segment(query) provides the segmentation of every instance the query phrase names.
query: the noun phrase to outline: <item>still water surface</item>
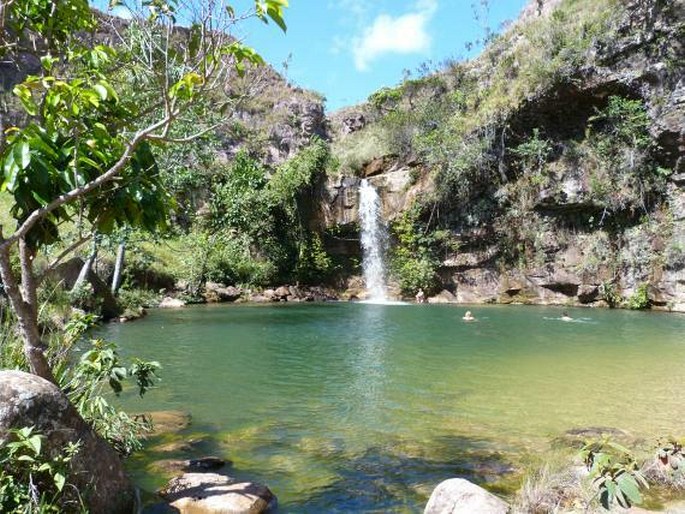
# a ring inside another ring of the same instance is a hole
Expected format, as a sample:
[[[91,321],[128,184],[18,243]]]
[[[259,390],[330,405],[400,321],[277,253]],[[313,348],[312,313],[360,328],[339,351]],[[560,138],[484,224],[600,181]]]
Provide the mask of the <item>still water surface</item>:
[[[192,413],[193,425],[178,437],[200,439],[196,454],[218,454],[233,461],[232,476],[265,482],[279,498],[280,512],[420,512],[432,488],[443,479],[457,475],[487,483],[551,447],[549,442],[570,429],[596,426],[617,427],[638,438],[681,433],[685,376],[685,315],[582,309],[568,310],[574,321],[562,322],[560,308],[512,306],[479,306],[471,308],[478,322],[463,323],[464,307],[429,305],[392,306],[332,303],[186,307],[181,310],[153,311],[147,318],[128,324],[106,326],[104,335],[122,345],[122,353],[163,362],[163,383],[141,401],[132,396],[122,399],[129,410],[183,410]],[[165,480],[149,466],[153,460],[170,457],[150,449],[130,461],[131,470],[142,488],[152,491]]]

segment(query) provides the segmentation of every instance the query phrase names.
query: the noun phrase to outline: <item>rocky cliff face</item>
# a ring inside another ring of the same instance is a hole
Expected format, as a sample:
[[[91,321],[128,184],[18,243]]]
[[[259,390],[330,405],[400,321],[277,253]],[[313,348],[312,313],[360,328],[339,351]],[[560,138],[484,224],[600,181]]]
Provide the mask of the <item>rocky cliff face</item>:
[[[460,302],[504,302],[606,305],[646,292],[653,306],[685,312],[685,86],[684,69],[685,2],[650,0],[616,5],[611,38],[598,38],[577,58],[558,70],[528,94],[472,127],[471,134],[493,134],[484,150],[486,165],[479,168],[477,175],[490,177],[470,193],[469,201],[453,208],[443,228],[449,229],[457,250],[441,250],[440,283]],[[349,169],[329,180],[322,194],[322,216],[328,226],[356,223],[359,176],[366,176],[381,192],[385,214],[389,221],[413,204],[416,199],[430,197],[433,190],[444,187],[445,174],[433,172],[438,163],[412,151],[393,155],[380,149],[377,155],[364,161],[352,175]],[[608,172],[600,172],[607,167],[589,147],[606,149],[617,136],[607,136],[601,146],[593,138],[608,122],[604,114],[623,101],[625,105],[644,105],[648,132],[642,153],[632,151],[638,145],[627,144],[610,157],[619,163]],[[368,105],[333,116],[332,125],[338,147],[344,146],[354,132],[372,130]],[[512,60],[508,73],[517,74],[516,52],[504,49],[493,57],[493,50],[468,65],[466,75],[484,88],[494,81],[493,62]],[[557,23],[562,14],[554,12],[564,1],[531,3],[518,23]],[[536,147],[540,157],[536,165],[522,170],[520,156]],[[510,31],[509,44],[516,48],[531,33],[516,26]],[[653,162],[649,176],[633,179],[642,162]],[[476,206],[485,203],[489,214],[476,223],[465,221],[477,217]],[[458,89],[448,84],[445,94],[455,96]]]

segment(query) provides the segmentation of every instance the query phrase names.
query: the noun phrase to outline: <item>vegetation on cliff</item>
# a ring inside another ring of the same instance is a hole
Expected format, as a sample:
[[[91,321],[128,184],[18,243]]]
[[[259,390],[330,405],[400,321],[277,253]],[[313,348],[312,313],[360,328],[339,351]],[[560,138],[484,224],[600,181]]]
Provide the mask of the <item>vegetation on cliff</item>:
[[[488,264],[470,269],[519,270],[561,269],[578,277],[570,289],[582,285],[629,296],[644,284],[656,286],[665,269],[679,269],[681,241],[674,234],[673,198],[671,180],[678,161],[677,124],[663,126],[661,116],[682,117],[673,96],[682,73],[682,47],[675,42],[684,25],[675,5],[667,2],[603,2],[567,1],[542,3],[538,14],[531,6],[525,16],[492,39],[480,57],[470,62],[447,62],[441,70],[406,80],[395,88],[384,88],[370,96],[368,104],[359,107],[367,122],[365,127],[346,135],[339,135],[333,146],[342,173],[364,174],[369,163],[384,156],[392,163],[420,163],[432,186],[418,189],[414,231],[424,239],[424,251],[443,258],[434,262],[433,271],[441,273],[443,286],[458,288],[458,281],[469,269],[451,269],[447,263],[453,255],[488,255]],[[570,249],[592,246],[570,267],[557,259]],[[393,267],[400,284],[415,282],[401,262]],[[650,300],[663,305],[674,295],[650,293]],[[612,306],[622,302],[607,293],[603,299]],[[403,235],[397,234],[398,249],[403,248]]]

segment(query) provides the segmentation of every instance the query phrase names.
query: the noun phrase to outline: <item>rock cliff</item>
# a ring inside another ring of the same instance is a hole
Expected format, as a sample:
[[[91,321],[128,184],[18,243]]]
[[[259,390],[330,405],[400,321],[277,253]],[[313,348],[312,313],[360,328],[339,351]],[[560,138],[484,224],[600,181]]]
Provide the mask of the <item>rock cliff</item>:
[[[614,305],[631,300],[658,307],[685,312],[685,50],[685,5],[683,1],[580,2],[582,12],[562,0],[553,2],[531,2],[519,20],[473,61],[372,95],[369,104],[332,115],[330,124],[341,165],[340,175],[330,178],[321,192],[321,218],[327,227],[356,224],[359,177],[367,177],[380,191],[387,220],[391,221],[417,203],[422,207],[420,219],[425,231],[448,231],[450,244],[437,247],[439,285],[453,293],[457,302],[504,302],[599,305]],[[441,115],[421,116],[427,105],[441,109]],[[574,37],[572,25],[582,13],[584,26]],[[368,149],[373,139],[381,142]],[[355,151],[358,160],[348,158]]]

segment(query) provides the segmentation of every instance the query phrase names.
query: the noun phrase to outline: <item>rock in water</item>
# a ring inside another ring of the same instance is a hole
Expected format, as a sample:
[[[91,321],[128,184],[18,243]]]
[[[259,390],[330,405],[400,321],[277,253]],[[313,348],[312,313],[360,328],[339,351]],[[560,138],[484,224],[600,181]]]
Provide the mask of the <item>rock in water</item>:
[[[464,479],[454,478],[442,482],[435,488],[424,510],[424,514],[506,514],[509,510],[509,505],[505,502],[482,488]]]
[[[175,509],[181,514],[260,514],[275,508],[277,503],[275,495],[265,486],[249,482],[239,482],[228,476],[212,473],[186,473],[170,480],[167,484],[159,493]]]
[[[131,513],[134,505],[134,489],[125,472],[118,454],[102,439],[92,429],[81,417],[61,390],[51,383],[37,376],[19,371],[0,371],[0,441],[7,440],[9,429],[35,426],[35,430],[46,436],[41,454],[53,456],[60,453],[67,443],[81,441],[80,449],[71,462],[71,471],[68,481],[77,487],[88,510],[94,513],[110,514]]]

